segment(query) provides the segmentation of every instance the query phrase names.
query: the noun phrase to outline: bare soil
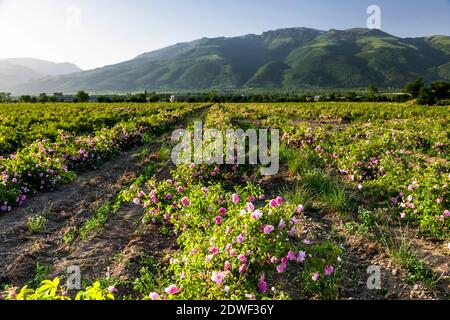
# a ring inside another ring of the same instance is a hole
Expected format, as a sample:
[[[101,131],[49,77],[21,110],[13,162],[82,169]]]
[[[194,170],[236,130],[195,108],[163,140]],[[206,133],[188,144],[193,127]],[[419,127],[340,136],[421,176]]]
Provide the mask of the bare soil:
[[[131,181],[137,176],[139,169],[137,164],[139,151],[143,148],[135,148],[102,165],[98,170],[81,174],[74,182],[61,186],[55,192],[38,194],[24,206],[6,215],[0,216],[0,283],[5,283],[17,285],[21,285],[34,274],[37,262],[45,265],[58,264],[60,260],[59,256],[65,254],[61,250],[63,233],[67,228],[80,224],[91,216],[93,212],[106,201],[112,198]],[[48,220],[44,233],[33,235],[27,229],[27,218],[37,214],[44,214]],[[91,243],[92,249],[95,253],[95,244]]]

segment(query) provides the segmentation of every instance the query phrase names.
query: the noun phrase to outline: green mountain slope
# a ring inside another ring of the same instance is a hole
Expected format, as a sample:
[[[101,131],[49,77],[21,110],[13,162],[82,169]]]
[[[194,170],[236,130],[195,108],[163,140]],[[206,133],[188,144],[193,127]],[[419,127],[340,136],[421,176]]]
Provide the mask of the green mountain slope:
[[[322,31],[304,28],[290,28],[266,32],[261,35],[249,35],[231,38],[200,39],[192,42],[177,44],[173,46],[143,54],[132,60],[98,69],[61,76],[48,77],[14,87],[12,93],[69,92],[84,90],[92,92],[122,92],[144,90],[191,90],[210,89],[267,88],[362,87],[371,84],[381,87],[400,87],[419,76],[429,81],[450,79],[450,36],[434,36],[422,38],[399,38],[378,30],[358,29]]]

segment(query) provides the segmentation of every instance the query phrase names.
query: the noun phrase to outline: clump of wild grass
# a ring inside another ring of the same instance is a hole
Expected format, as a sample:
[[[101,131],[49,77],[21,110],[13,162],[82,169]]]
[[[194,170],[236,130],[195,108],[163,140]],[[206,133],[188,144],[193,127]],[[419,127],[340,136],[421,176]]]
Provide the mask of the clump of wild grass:
[[[27,219],[27,227],[30,233],[35,234],[40,233],[44,230],[46,226],[48,221],[45,217],[44,215],[35,215],[37,216],[32,216]]]

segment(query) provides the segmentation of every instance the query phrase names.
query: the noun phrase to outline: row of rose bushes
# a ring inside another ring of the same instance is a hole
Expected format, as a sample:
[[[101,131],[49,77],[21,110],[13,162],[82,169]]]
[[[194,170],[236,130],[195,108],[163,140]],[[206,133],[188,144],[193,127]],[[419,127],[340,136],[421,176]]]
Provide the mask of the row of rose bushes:
[[[145,134],[159,133],[197,109],[198,105],[181,106],[171,109],[163,109],[153,115],[117,124],[111,128],[104,128],[91,135],[76,136],[61,132],[54,142],[46,140],[38,141],[5,158],[0,158],[0,213],[11,211],[13,207],[23,205],[29,196],[36,192],[53,190],[58,184],[66,183],[75,177],[75,172],[97,168],[100,164],[126,149],[142,143]]]
[[[303,205],[286,202],[281,195],[272,199],[268,199],[257,176],[258,167],[254,166],[191,164],[178,165],[172,173],[173,179],[159,182],[154,179],[150,180],[144,189],[134,191],[133,202],[145,209],[144,223],[167,224],[178,236],[179,250],[172,255],[169,268],[165,271],[167,286],[155,289],[150,295],[150,299],[229,299],[233,300],[252,299],[283,299],[288,297],[282,284],[294,278],[302,286],[301,294],[306,297],[336,298],[340,249],[332,243],[321,243],[312,245],[305,234],[298,236],[300,218],[304,211]],[[215,128],[223,131],[233,127],[230,116],[224,112],[221,106],[215,105],[210,111],[205,120],[205,128]]]
[[[166,283],[164,287],[156,288],[142,299],[159,300],[225,300],[288,299],[289,295],[284,290],[283,284],[290,280],[301,285],[301,293],[303,298],[336,298],[337,294],[341,249],[330,243],[312,244],[304,234],[302,239],[298,238],[298,225],[305,207],[285,202],[281,196],[267,201],[260,186],[251,183],[243,187],[237,187],[231,192],[225,192],[220,180],[210,181],[208,188],[200,183],[185,184],[180,182],[188,179],[159,181],[151,180],[148,184],[149,192],[141,191],[136,187],[130,195],[135,204],[142,206],[145,211],[144,223],[167,224],[178,236],[179,250],[172,255],[169,266],[164,272],[163,279],[158,279],[158,283]],[[120,293],[114,286],[104,287],[98,282],[75,295],[70,294],[58,278],[52,281],[46,280],[38,289],[8,287],[1,298],[11,300],[106,300],[120,297]]]
[[[336,298],[338,294],[338,284],[342,250],[330,242],[312,244],[307,234],[301,233],[300,219],[305,209],[302,204],[288,203],[280,196],[269,199],[262,188],[261,181],[255,181],[257,168],[251,167],[241,168],[237,165],[207,165],[187,164],[178,166],[172,173],[173,179],[161,181],[152,178],[145,186],[133,185],[125,196],[144,210],[143,222],[166,226],[176,234],[179,248],[170,258],[170,263],[151,285],[153,289],[144,299],[158,300],[173,299],[227,299],[234,300],[257,299],[285,299],[290,297],[284,289],[293,283],[298,294],[305,298]],[[54,286],[49,295],[48,285],[52,282],[46,282],[42,285],[48,290],[10,289],[4,294],[6,299],[70,299],[63,286]],[[101,289],[96,283],[98,300],[121,296],[115,287]],[[210,113],[213,117],[207,117],[208,127],[212,125],[208,118],[221,118],[220,109],[213,109]],[[82,291],[75,298],[94,298]],[[241,183],[232,185],[236,180]]]
[[[362,192],[391,201],[394,206],[399,209],[401,218],[417,221],[424,232],[443,238],[448,237],[450,232],[450,193],[449,189],[450,177],[450,145],[446,128],[448,124],[447,107],[440,108],[422,108],[399,106],[394,110],[388,105],[375,105],[362,110],[360,106],[354,105],[359,115],[354,123],[341,123],[339,107],[335,103],[336,115],[327,114],[331,105],[323,110],[315,108],[312,113],[322,115],[317,123],[310,122],[315,120],[304,121],[304,106],[287,107],[286,112],[276,112],[280,106],[258,106],[226,105],[227,113],[239,118],[251,119],[269,127],[281,129],[283,142],[289,147],[299,149],[322,162],[344,177]],[[339,121],[333,124],[329,119]]]
[[[287,270],[293,271],[297,281],[301,281],[304,297],[317,297],[336,298],[336,274],[339,264],[340,249],[329,243],[312,245],[306,235],[298,238],[298,225],[304,210],[303,205],[288,203],[280,196],[273,199],[267,199],[259,183],[250,182],[245,186],[234,186],[232,191],[225,191],[224,182],[220,177],[220,171],[233,172],[226,166],[218,166],[216,170],[219,175],[198,181],[191,179],[192,171],[204,176],[210,170],[208,166],[181,165],[173,174],[176,179],[159,182],[152,180],[147,185],[148,192],[136,190],[133,202],[145,209],[144,222],[149,223],[162,223],[172,226],[178,237],[179,250],[171,257],[167,274],[171,284],[165,288],[158,288],[150,294],[150,299],[229,299],[233,300],[252,299],[283,299],[288,297],[280,283],[288,280]]]
[[[118,123],[151,115],[163,109],[170,109],[174,105],[164,104],[117,104],[111,105],[87,103],[80,104],[66,103],[60,103],[56,104],[2,104],[0,107],[0,156],[15,152],[28,145],[38,140],[46,140],[55,141],[59,135],[61,131],[77,136],[94,132],[103,128],[110,128]]]

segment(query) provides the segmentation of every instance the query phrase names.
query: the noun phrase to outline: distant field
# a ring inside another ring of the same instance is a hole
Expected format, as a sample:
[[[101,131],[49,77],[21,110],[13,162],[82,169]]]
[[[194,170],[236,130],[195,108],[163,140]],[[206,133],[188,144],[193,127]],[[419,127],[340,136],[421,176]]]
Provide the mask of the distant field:
[[[22,104],[0,105],[0,239],[9,240],[0,242],[0,290],[5,287],[5,298],[11,298],[11,285],[32,288],[23,290],[21,298],[32,299],[120,299],[124,298],[213,299],[377,299],[381,298],[422,299],[449,297],[450,195],[450,107],[423,107],[390,103],[318,103],[218,104],[156,103],[152,104]],[[223,131],[232,128],[279,129],[281,138],[281,171],[273,176],[260,176],[258,166],[187,164],[175,166],[169,159],[173,145],[169,138],[174,128],[193,128],[194,120],[202,120],[205,126]],[[66,267],[80,264],[85,286],[82,291],[67,291],[64,281]],[[378,265],[383,273],[381,290],[367,288],[367,267]],[[22,259],[25,252],[31,254],[29,259]],[[57,278],[53,283],[40,281]]]
[[[135,122],[147,117],[163,111],[170,111],[177,107],[172,104],[167,104],[161,103],[152,105],[146,104],[92,104],[86,103],[82,104],[66,103],[38,104],[30,104],[20,104],[0,105],[0,156],[6,153],[15,151],[19,148],[25,146],[37,140],[46,139],[51,141],[55,140],[61,131],[75,135],[83,135],[92,133],[103,128],[109,128],[121,122],[126,122],[134,119]]]

